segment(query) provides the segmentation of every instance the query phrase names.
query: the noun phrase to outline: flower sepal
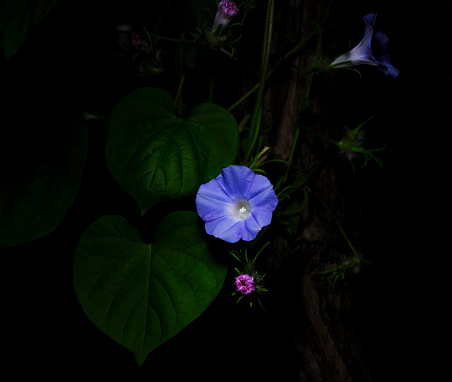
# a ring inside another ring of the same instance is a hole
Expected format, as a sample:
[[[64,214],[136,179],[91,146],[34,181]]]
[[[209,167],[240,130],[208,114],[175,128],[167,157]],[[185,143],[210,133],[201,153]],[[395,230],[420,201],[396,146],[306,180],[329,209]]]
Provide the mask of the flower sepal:
[[[129,37],[130,39],[130,44],[133,48],[134,53],[131,60],[139,64],[140,75],[151,74],[153,75],[160,74],[164,71],[162,61],[166,53],[162,49],[156,50],[155,48],[158,38],[154,37],[143,27],[142,28],[147,36],[147,40],[143,38],[138,34],[132,32]]]
[[[255,157],[251,157],[250,162],[248,166],[251,170],[264,174],[265,176],[267,175],[265,171],[259,168],[262,166],[269,163],[275,162],[282,163],[288,166],[288,162],[284,160],[278,159],[273,159],[267,160],[268,155],[273,151],[273,147],[266,146],[261,150],[258,149],[259,153]]]
[[[360,268],[362,262],[368,263],[369,261],[365,260],[361,254],[357,252],[354,252],[352,258],[343,258],[341,262],[334,264],[333,268],[318,272],[320,274],[329,276],[325,280],[332,280],[332,286],[335,287],[337,282],[340,281],[344,282],[346,286],[345,278],[346,274],[355,274],[359,273],[361,266]]]
[[[353,168],[354,168],[353,160],[359,155],[364,156],[364,162],[360,167],[365,167],[369,161],[373,159],[379,166],[381,168],[383,168],[383,164],[380,158],[379,158],[373,153],[375,152],[384,150],[385,149],[384,145],[381,149],[366,149],[361,146],[364,142],[364,134],[360,129],[374,116],[372,116],[352,130],[347,130],[345,136],[338,142],[333,142],[340,148],[340,153],[345,155],[347,159],[351,161]]]

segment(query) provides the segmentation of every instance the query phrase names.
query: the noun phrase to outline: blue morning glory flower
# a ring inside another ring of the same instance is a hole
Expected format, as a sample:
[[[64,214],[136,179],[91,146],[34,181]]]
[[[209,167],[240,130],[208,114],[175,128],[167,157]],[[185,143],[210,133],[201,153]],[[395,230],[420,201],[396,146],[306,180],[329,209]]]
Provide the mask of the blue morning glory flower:
[[[241,239],[245,241],[250,241],[254,239],[262,228],[270,224],[273,212],[278,204],[278,199],[269,180],[265,176],[256,174],[246,166],[230,166],[223,169],[221,174],[207,183],[200,186],[196,196],[196,204],[198,213],[205,223],[205,228],[207,233],[230,243],[234,243]]]
[[[373,28],[376,18],[376,14],[369,14],[364,17],[365,29],[364,37],[356,47],[335,59],[330,65],[336,68],[344,68],[363,64],[377,66],[382,73],[393,78],[396,78],[399,72],[391,63],[388,53],[388,44],[389,38],[379,30],[374,33]]]

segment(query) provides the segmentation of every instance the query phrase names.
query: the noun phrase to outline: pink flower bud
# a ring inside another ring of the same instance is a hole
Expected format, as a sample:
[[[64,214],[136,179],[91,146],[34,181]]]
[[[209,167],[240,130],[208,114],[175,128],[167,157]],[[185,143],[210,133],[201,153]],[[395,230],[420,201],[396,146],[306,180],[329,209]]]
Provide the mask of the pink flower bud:
[[[131,40],[131,44],[136,48],[138,48],[142,43],[141,39],[140,39],[139,35],[135,34],[136,33],[131,33],[130,36]]]
[[[232,18],[238,14],[239,10],[236,4],[232,1],[226,1],[228,0],[219,2],[219,6],[215,17],[213,30],[215,30],[221,25],[222,28],[226,27],[229,23]]]
[[[231,18],[237,15],[239,10],[236,4],[232,1],[221,1],[219,4],[219,10],[225,15],[226,15]]]
[[[238,275],[235,279],[235,284],[237,291],[245,295],[249,294],[255,290],[254,282],[254,278],[253,277],[246,274]]]

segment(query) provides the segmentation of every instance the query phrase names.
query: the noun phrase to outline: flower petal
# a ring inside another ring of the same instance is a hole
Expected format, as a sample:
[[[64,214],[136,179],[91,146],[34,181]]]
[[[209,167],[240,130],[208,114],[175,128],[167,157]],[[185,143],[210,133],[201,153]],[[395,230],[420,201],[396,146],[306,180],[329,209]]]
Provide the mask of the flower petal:
[[[197,193],[197,197],[199,197],[218,203],[218,202],[227,203],[234,203],[235,201],[234,195],[228,190],[225,189],[221,184],[222,182],[218,180],[222,177],[221,173],[216,179],[213,179],[207,183],[200,186]]]
[[[205,222],[213,220],[226,216],[233,216],[233,209],[235,205],[231,203],[223,202],[217,202],[203,197],[198,194],[196,200],[196,205],[198,214]]]
[[[253,181],[249,188],[248,187],[247,196],[248,200],[250,200],[254,198],[263,192],[265,192],[269,190],[273,191],[273,187],[269,180],[265,176],[261,175],[255,174]]]
[[[334,60],[331,64],[336,68],[349,67],[364,64],[376,66],[380,65],[374,60],[372,55],[371,42],[373,34],[373,26],[375,23],[376,18],[376,14],[370,14],[365,16],[364,16],[363,20],[365,24],[365,30],[364,37],[356,47],[340,56]]]
[[[259,226],[262,227],[270,224],[272,219],[272,214],[276,207],[278,203],[278,199],[270,183],[270,187],[265,189],[259,193],[249,200],[251,213]]]
[[[256,214],[250,213],[250,214],[247,219],[244,219],[245,227],[245,228],[242,233],[242,239],[245,241],[250,241],[254,239],[262,228],[263,226],[259,224],[256,218]]]
[[[381,70],[386,76],[390,76],[395,79],[398,76],[399,72],[391,63],[388,52],[388,47],[389,39],[387,35],[380,31],[376,31],[374,35],[374,39],[373,39],[375,47],[375,53],[376,57],[380,64],[381,64],[387,68],[381,68]]]
[[[231,216],[224,216],[224,217],[214,220],[206,222],[205,226],[207,234],[214,236],[230,243],[234,243],[241,239],[242,239],[242,233],[245,226],[244,219],[237,219]]]
[[[376,20],[377,15],[375,14],[369,14],[363,17],[363,19],[364,23],[369,26],[370,26],[371,30],[373,28]],[[365,36],[366,38],[366,35]]]
[[[206,222],[206,231],[207,233],[230,243],[235,243],[241,239],[245,241],[250,241],[255,238],[262,227],[257,222],[251,214],[247,219],[236,219],[230,216],[226,216],[212,221]]]
[[[196,203],[198,215],[206,222],[212,220],[214,220],[227,215],[231,215],[235,204],[231,198],[219,184],[217,180],[214,179],[209,182],[200,186],[196,196]]]
[[[229,166],[223,170],[221,175],[217,178],[220,185],[226,190],[229,195],[234,197],[236,201],[240,199],[248,200],[248,192],[253,182],[256,175],[254,172],[247,167],[243,166]]]
[[[261,228],[270,224],[272,219],[273,210],[260,208],[255,208],[251,214],[257,225]]]
[[[278,203],[278,199],[275,193],[272,185],[269,180],[265,177],[260,175],[256,175],[255,181],[250,188],[248,196],[249,196],[248,202],[250,203],[250,208],[257,207],[264,208],[273,211],[276,207]]]
[[[243,294],[249,294],[255,290],[254,282],[254,278],[253,277],[246,274],[242,274],[238,276],[237,276],[235,280],[235,282],[236,290],[242,293]]]

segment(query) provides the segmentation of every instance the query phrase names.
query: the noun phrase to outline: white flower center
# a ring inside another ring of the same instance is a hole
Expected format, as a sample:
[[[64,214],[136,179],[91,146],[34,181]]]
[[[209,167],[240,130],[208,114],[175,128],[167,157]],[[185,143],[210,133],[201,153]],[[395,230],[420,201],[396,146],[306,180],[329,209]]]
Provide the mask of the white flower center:
[[[249,215],[250,211],[250,206],[248,202],[244,200],[243,200],[236,202],[235,210],[235,214],[237,218],[243,219],[247,217]]]

